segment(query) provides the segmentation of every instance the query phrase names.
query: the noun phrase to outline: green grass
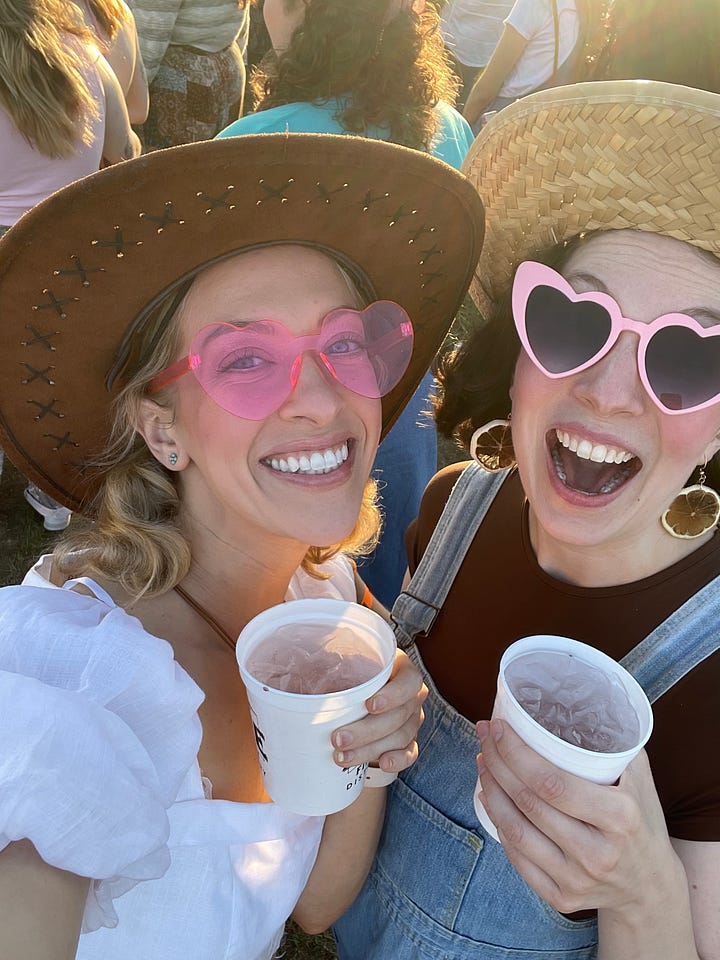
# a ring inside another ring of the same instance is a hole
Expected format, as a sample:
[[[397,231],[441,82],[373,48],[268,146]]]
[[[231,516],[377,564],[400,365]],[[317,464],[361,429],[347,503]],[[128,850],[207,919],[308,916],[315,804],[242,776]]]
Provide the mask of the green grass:
[[[23,492],[26,482],[10,462],[5,460],[0,487],[0,541],[3,545],[0,555],[0,585],[18,583],[32,564],[40,555],[51,551],[59,534],[44,531],[41,517],[24,501]],[[279,956],[286,960],[335,960],[337,955],[331,933],[314,936],[305,935],[294,923],[289,922]],[[468,299],[458,315],[445,346],[466,338],[478,321],[476,312]],[[440,439],[438,457],[440,466],[466,457],[454,444]]]

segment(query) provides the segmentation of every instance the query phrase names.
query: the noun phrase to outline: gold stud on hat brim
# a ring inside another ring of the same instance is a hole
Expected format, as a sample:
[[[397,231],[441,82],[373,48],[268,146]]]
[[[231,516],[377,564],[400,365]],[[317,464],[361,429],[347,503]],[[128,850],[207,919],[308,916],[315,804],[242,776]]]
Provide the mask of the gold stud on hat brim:
[[[457,171],[420,152],[379,141],[331,135],[271,134],[206,142],[163,150],[104,170],[66,188],[35,207],[8,232],[0,244],[0,445],[23,473],[69,509],[82,509],[97,490],[97,478],[87,466],[103,447],[109,430],[109,406],[120,383],[105,387],[120,342],[152,299],[214,260],[259,244],[290,242],[318,244],[359,266],[380,298],[398,301],[412,318],[416,333],[413,358],[404,379],[383,401],[383,428],[386,433],[412,394],[440,346],[467,289],[483,240],[483,209],[475,191]]]
[[[517,101],[499,112],[480,133],[466,157],[463,170],[482,198],[486,215],[486,238],[470,292],[483,315],[507,292],[515,266],[538,250],[589,231],[628,228],[660,233],[720,255],[720,95],[675,85],[643,80],[588,83],[542,91]]]

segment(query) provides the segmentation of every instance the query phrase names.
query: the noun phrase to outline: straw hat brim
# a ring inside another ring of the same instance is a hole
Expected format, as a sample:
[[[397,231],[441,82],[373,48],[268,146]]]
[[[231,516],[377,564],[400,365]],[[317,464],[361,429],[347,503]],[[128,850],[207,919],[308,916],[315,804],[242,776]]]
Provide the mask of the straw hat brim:
[[[159,151],[107,169],[67,187],[29,211],[0,242],[0,445],[25,475],[70,509],[82,509],[96,491],[98,479],[88,465],[104,447],[109,431],[109,407],[121,383],[105,384],[121,340],[128,338],[149,302],[204,265],[253,246],[294,241],[321,246],[360,267],[381,299],[395,300],[405,308],[415,325],[415,347],[410,367],[398,386],[383,401],[383,431],[388,430],[428,369],[466,292],[482,245],[483,213],[476,192],[455,169],[422,153],[380,141],[331,135],[269,134],[211,141]]]
[[[477,189],[486,210],[486,237],[471,289],[473,299],[484,316],[507,293],[515,267],[535,252],[588,231],[630,228],[667,235],[720,255],[720,94],[660,82],[637,80],[585,83],[551,89],[527,96],[500,111],[479,134],[464,161],[463,170]]]

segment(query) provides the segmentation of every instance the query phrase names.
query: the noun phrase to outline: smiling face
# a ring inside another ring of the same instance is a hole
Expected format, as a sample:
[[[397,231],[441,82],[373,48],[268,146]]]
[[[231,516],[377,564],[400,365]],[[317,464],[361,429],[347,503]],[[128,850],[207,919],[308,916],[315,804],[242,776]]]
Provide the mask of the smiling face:
[[[531,506],[531,535],[542,566],[555,568],[570,579],[567,555],[605,546],[607,558],[613,556],[618,583],[647,575],[654,556],[660,570],[690,548],[664,533],[658,520],[696,466],[717,452],[720,427],[720,404],[692,413],[675,416],[661,412],[645,391],[638,372],[637,353],[638,336],[626,330],[602,360],[576,374],[558,380],[543,375],[522,350],[517,363],[512,391],[513,442],[522,481]],[[704,327],[720,322],[720,263],[681,241],[649,233],[610,230],[587,240],[572,253],[562,272],[576,292],[605,291],[617,302],[624,316],[646,324],[667,313],[680,312],[695,317]]]
[[[342,541],[353,530],[378,444],[381,427],[381,401],[356,395],[331,377],[315,354],[305,354],[296,386],[274,413],[261,420],[246,420],[219,407],[203,389],[194,375],[183,376],[169,391],[175,417],[166,432],[178,457],[179,487],[184,512],[225,538],[259,543],[273,538],[305,545],[325,546]],[[224,321],[232,323],[270,319],[282,322],[295,337],[316,334],[325,315],[339,307],[358,308],[357,296],[338,266],[328,257],[310,248],[286,245],[245,253],[205,270],[193,284],[181,310],[182,351],[186,353],[195,333],[209,323]],[[153,450],[161,462],[168,463],[164,447]]]

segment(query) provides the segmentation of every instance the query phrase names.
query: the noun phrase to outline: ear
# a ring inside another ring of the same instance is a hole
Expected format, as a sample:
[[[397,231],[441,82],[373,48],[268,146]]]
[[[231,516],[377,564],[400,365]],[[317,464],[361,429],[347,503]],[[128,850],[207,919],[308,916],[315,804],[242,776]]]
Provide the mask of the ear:
[[[169,470],[180,471],[188,465],[189,459],[176,442],[174,424],[171,411],[148,398],[143,398],[140,403],[140,407],[136,427],[137,432],[143,437],[148,448],[158,462]]]

